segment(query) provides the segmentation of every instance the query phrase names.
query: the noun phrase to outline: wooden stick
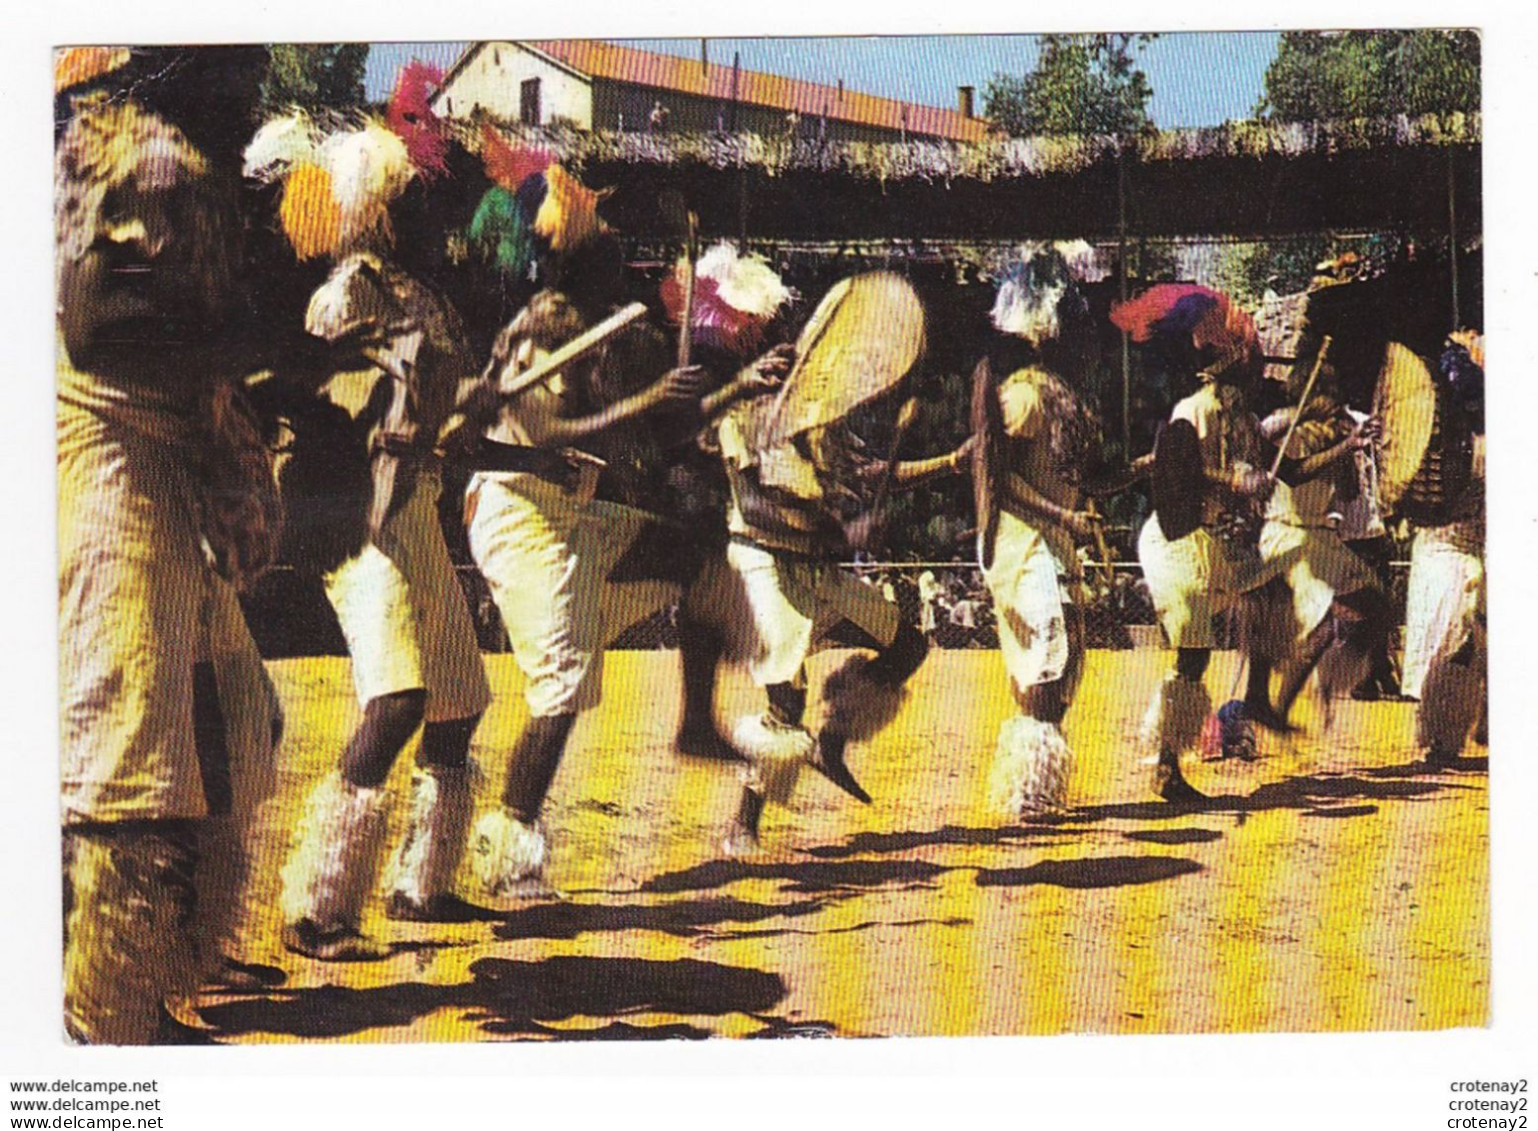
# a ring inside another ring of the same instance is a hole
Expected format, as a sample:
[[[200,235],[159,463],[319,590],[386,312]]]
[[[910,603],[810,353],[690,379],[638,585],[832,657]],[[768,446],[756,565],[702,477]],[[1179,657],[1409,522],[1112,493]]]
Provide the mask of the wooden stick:
[[[1101,523],[1097,522],[1093,524],[1093,535],[1096,552],[1100,555],[1103,576],[1108,590],[1114,590],[1115,572]],[[1085,512],[1096,520],[1100,517],[1092,497],[1085,500]]]
[[[907,433],[918,416],[918,401],[910,397],[901,407],[895,424],[891,448],[884,473],[871,509],[873,514],[878,514],[884,506],[896,473],[897,467],[900,461],[900,452]]]
[[[698,220],[695,213],[687,212],[687,236],[685,250],[685,271],[683,304],[677,355],[677,365],[680,369],[690,365],[692,334],[692,323],[695,301],[696,273],[695,264],[697,248],[696,237]]]
[[[875,536],[879,532],[885,507],[900,459],[900,451],[907,433],[916,419],[919,411],[917,399],[910,398],[903,405],[899,412],[894,429],[892,444],[881,481],[878,485],[876,495],[870,508],[862,518],[859,525],[863,531],[858,540],[862,544],[855,548],[862,548],[869,552],[871,547],[867,542],[874,544]]]
[[[1282,461],[1292,438],[1301,419],[1332,342],[1330,335],[1324,335],[1316,359],[1286,433],[1278,450],[1268,477],[1273,481],[1277,479]]]
[[[629,305],[560,347],[526,370],[510,379],[498,383],[498,393],[505,398],[511,398],[531,387],[547,380],[563,368],[601,346],[611,337],[645,315],[647,311],[645,304],[637,302]]]

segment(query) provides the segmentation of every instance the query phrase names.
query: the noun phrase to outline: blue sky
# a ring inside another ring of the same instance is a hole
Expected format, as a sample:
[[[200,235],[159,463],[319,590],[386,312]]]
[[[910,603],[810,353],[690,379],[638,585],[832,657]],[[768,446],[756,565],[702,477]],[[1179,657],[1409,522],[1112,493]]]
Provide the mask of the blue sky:
[[[709,60],[729,65],[738,51],[744,68],[831,83],[842,78],[850,88],[913,102],[954,107],[958,85],[976,86],[979,102],[988,79],[997,72],[1022,73],[1031,69],[1039,53],[1035,36],[960,36],[709,39]],[[1212,125],[1249,115],[1261,94],[1265,69],[1274,56],[1280,34],[1273,32],[1247,33],[1169,33],[1144,48],[1139,58],[1154,90],[1150,111],[1156,124],[1165,128]],[[464,47],[463,43],[405,44],[375,44],[369,58],[366,84],[369,98],[386,97],[397,67],[414,57],[448,67]],[[699,58],[699,39],[619,40],[645,49]]]

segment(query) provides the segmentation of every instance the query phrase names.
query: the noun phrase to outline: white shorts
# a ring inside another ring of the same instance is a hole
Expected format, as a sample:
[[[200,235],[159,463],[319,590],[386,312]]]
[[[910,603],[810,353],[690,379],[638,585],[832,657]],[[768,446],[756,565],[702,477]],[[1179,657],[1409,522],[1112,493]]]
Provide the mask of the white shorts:
[[[395,692],[426,689],[426,721],[446,721],[479,715],[490,704],[490,694],[468,605],[449,556],[436,511],[441,487],[435,474],[422,474],[407,502],[388,522],[378,537],[324,578],[326,593],[338,617],[349,650],[356,693],[361,703]]]
[[[652,517],[641,511],[590,498],[590,486],[573,492],[528,473],[480,472],[471,479],[465,499],[471,553],[487,581],[509,637],[516,661],[526,678],[525,693],[531,715],[539,718],[573,714],[597,705],[601,690],[603,649],[631,625],[674,603],[681,592],[678,584],[664,580],[610,581],[609,575]]]
[[[1407,598],[1404,659],[1401,685],[1404,695],[1420,699],[1428,672],[1435,663],[1453,656],[1473,639],[1478,644],[1485,604],[1485,571],[1480,546],[1482,539],[1470,534],[1468,526],[1418,528],[1413,541]]]
[[[1283,577],[1291,591],[1295,630],[1299,642],[1324,621],[1332,604],[1337,597],[1377,586],[1377,581],[1367,564],[1331,529],[1303,527],[1270,520],[1261,529],[1259,548],[1265,574]]]
[[[735,538],[728,545],[724,561],[712,561],[689,597],[694,616],[723,627],[731,657],[745,664],[756,684],[764,687],[801,680],[806,657],[842,621],[849,620],[883,647],[893,641],[901,621],[898,607],[878,590],[831,563],[773,551]]]
[[[1139,559],[1158,618],[1172,648],[1212,649],[1218,642],[1213,625],[1214,617],[1233,606],[1237,596],[1257,583],[1250,566],[1237,560],[1223,541],[1202,526],[1174,542],[1166,540],[1155,516],[1151,516],[1142,529],[1138,544]]]
[[[1056,552],[1039,530],[1007,511],[999,512],[992,566],[984,570],[984,579],[994,600],[1001,651],[1006,670],[1017,693],[1036,685],[1056,682],[1063,677],[1071,657],[1071,645],[1064,608],[1081,600],[1081,576],[1071,545],[1058,547]]]

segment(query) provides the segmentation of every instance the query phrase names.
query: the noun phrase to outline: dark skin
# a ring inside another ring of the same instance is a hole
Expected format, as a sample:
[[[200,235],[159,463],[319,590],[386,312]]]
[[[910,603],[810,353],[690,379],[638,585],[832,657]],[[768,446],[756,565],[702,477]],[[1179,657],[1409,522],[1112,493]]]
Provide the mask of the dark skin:
[[[1336,599],[1324,621],[1313,629],[1284,671],[1278,703],[1273,707],[1270,696],[1271,664],[1263,655],[1250,654],[1245,700],[1247,715],[1259,725],[1281,733],[1292,729],[1286,718],[1294,701],[1331,646],[1338,643],[1347,648],[1372,647],[1376,637],[1386,630],[1387,610],[1373,593],[1359,593]],[[1284,458],[1277,477],[1292,487],[1328,473],[1335,465],[1375,442],[1381,428],[1375,417],[1356,425],[1342,440],[1304,459]],[[1326,703],[1349,689],[1327,687],[1323,689]],[[1279,441],[1285,433],[1285,422],[1273,424],[1275,435],[1266,439]]]
[[[535,444],[548,447],[564,447],[589,439],[622,423],[656,411],[678,411],[692,407],[704,417],[721,412],[736,400],[774,390],[788,370],[793,356],[787,348],[778,348],[749,366],[723,388],[708,396],[702,395],[707,372],[698,366],[673,369],[642,391],[589,415],[561,418],[549,403],[533,397],[519,420]],[[530,720],[511,753],[502,801],[517,819],[529,825],[536,821],[552,785],[576,718],[575,713]],[[719,643],[703,628],[700,655],[692,658],[697,668],[708,668],[711,679],[703,693],[704,719],[711,720],[709,704]],[[690,728],[689,742],[711,756],[719,755],[724,744],[710,720],[708,727],[696,720]],[[502,376],[514,376],[520,369],[517,356]],[[700,710],[702,693],[696,693],[694,708]],[[704,681],[703,671],[695,677]]]
[[[222,333],[217,307],[225,296],[203,293],[194,280],[195,250],[175,220],[187,205],[187,189],[144,189],[129,184],[109,191],[103,200],[94,237],[82,254],[62,265],[59,280],[61,306],[58,323],[69,358],[78,369],[128,381],[185,387],[189,391],[209,373],[209,363],[219,358]]]

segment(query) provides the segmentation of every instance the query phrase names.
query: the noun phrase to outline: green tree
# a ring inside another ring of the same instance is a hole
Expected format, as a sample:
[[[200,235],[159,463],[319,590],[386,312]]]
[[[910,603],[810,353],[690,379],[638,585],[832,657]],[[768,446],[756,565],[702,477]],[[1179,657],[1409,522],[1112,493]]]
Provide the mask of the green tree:
[[[1042,54],[1033,72],[1022,76],[995,74],[984,90],[985,113],[997,130],[1011,136],[1124,134],[1144,129],[1151,124],[1147,108],[1153,89],[1136,62],[1137,51],[1156,36],[1120,34],[1042,35]]]
[[[1255,114],[1278,120],[1323,120],[1478,111],[1480,104],[1480,40],[1475,31],[1422,29],[1394,31],[1284,32],[1275,58],[1266,72],[1264,93]]]
[[[364,103],[364,69],[368,51],[368,44],[349,43],[345,44],[277,44],[269,48],[269,67],[261,89],[261,105],[265,112],[275,112],[290,107],[299,107],[310,111],[356,108]]]

